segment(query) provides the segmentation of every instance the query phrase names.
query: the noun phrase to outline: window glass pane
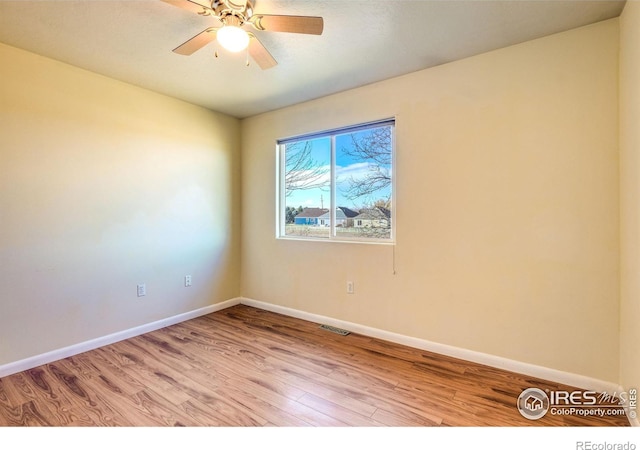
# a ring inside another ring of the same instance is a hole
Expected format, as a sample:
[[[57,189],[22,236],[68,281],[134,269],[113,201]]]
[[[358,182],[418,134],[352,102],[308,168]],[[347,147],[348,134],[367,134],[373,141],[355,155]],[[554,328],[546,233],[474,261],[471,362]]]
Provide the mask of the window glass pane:
[[[330,200],[331,152],[331,139],[327,137],[292,142],[284,145],[284,203],[285,207],[284,216],[284,235],[315,238],[330,238]]]
[[[335,182],[336,188],[335,236],[343,238],[364,238],[391,239],[392,199],[392,154],[393,139],[391,126],[379,126],[371,129],[337,135],[335,141],[336,153]]]

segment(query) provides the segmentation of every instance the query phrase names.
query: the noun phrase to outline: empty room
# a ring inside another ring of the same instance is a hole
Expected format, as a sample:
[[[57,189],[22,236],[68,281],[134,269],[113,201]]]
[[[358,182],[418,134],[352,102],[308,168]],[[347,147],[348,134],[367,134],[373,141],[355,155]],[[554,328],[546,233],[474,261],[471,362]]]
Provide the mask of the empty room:
[[[640,383],[640,7],[639,1],[412,1],[262,0],[34,1],[0,1],[0,427],[51,427],[362,428],[366,427],[573,428],[637,430],[637,389]]]

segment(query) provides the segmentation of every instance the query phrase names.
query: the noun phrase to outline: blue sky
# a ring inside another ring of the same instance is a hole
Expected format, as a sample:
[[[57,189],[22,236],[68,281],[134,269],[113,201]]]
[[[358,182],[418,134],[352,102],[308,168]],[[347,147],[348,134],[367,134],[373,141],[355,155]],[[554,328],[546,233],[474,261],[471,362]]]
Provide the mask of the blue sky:
[[[369,162],[353,158],[345,154],[341,149],[350,147],[352,143],[351,133],[336,136],[336,206],[345,206],[353,209],[357,209],[380,198],[387,198],[390,194],[390,188],[378,191],[374,197],[355,200],[349,200],[343,195],[342,190],[349,185],[345,182],[352,177],[356,180],[365,176],[369,169]],[[297,190],[286,198],[286,206],[320,207],[329,208],[331,195],[329,187],[331,152],[331,139],[328,137],[311,140],[312,146],[311,152],[312,158],[320,166],[326,168],[326,174],[327,189],[318,188],[306,190]],[[368,132],[362,131],[355,136]]]

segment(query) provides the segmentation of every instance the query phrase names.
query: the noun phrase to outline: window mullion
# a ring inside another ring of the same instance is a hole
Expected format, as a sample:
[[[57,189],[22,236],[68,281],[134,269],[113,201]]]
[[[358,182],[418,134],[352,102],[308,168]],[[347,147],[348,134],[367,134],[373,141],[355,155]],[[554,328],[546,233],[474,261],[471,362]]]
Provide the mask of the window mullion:
[[[335,217],[336,207],[335,203],[336,201],[336,191],[335,193],[336,185],[336,152],[335,148],[336,136],[332,134],[331,139],[331,150],[330,191],[330,240],[336,237]]]
[[[277,147],[278,162],[276,175],[277,177],[278,194],[277,201],[277,210],[278,212],[276,220],[277,233],[275,234],[279,237],[285,236],[286,219],[285,208],[285,183],[284,181],[285,177],[286,153],[284,144],[278,144]]]

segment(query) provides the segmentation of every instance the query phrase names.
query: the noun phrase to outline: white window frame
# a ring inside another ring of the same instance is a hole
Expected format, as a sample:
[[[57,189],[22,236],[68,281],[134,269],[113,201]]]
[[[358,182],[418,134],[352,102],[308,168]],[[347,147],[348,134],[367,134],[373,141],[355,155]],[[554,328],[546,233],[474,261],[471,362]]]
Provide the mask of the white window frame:
[[[396,215],[396,156],[397,152],[396,139],[396,117],[385,119],[295,136],[278,140],[276,146],[276,238],[286,240],[312,241],[323,242],[361,243],[387,245],[395,244],[397,224]],[[360,131],[381,126],[391,126],[392,137],[391,142],[392,147],[391,168],[391,217],[390,238],[382,238],[352,237],[337,236],[335,219],[336,199],[336,181],[335,177],[336,155],[335,137],[339,135]],[[329,136],[331,140],[330,204],[329,209],[329,237],[312,237],[289,235],[285,234],[286,227],[285,208],[286,204],[285,179],[285,155],[284,149],[286,144],[298,141],[315,139]]]

